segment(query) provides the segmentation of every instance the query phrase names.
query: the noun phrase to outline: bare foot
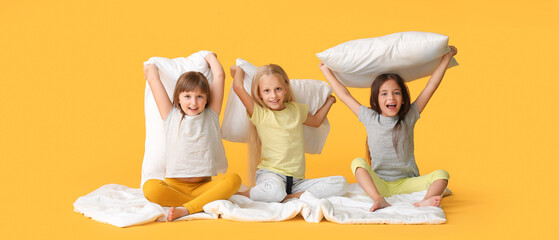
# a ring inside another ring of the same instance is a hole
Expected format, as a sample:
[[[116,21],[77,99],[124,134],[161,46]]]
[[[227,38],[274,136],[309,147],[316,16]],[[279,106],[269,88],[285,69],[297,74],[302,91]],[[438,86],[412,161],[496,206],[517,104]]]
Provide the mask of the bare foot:
[[[190,214],[187,208],[183,207],[171,207],[168,212],[167,221],[169,222],[181,217],[185,216]]]
[[[391,204],[389,204],[384,198],[381,200],[375,201],[374,205],[371,207],[370,211],[373,212],[379,209],[391,206]]]
[[[301,192],[297,193],[289,194],[281,201],[284,202],[288,200],[288,199],[295,198],[300,198],[300,196],[305,192]]]
[[[440,196],[434,196],[427,199],[425,199],[419,202],[414,203],[414,206],[418,207],[429,206],[433,206],[437,207],[440,206],[440,202],[442,197]]]
[[[236,195],[240,195],[244,196],[248,198],[250,198],[250,191],[251,189],[250,188],[244,191],[235,193]]]

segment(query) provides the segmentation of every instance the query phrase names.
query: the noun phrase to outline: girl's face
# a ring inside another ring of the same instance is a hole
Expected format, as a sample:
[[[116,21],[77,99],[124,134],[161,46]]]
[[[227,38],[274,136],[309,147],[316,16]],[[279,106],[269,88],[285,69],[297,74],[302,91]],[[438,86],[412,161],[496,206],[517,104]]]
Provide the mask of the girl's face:
[[[267,107],[273,110],[283,110],[285,107],[284,101],[287,90],[285,85],[283,81],[279,77],[275,75],[263,75],[259,80],[259,96],[263,101]]]
[[[402,101],[402,90],[394,80],[390,79],[383,83],[380,87],[378,99],[378,103],[380,107],[382,115],[388,117],[392,117],[397,115],[401,107]]]
[[[182,109],[186,115],[191,116],[195,116],[201,113],[205,108],[207,101],[207,97],[205,93],[203,93],[199,88],[192,91],[186,91],[179,94],[179,103]]]

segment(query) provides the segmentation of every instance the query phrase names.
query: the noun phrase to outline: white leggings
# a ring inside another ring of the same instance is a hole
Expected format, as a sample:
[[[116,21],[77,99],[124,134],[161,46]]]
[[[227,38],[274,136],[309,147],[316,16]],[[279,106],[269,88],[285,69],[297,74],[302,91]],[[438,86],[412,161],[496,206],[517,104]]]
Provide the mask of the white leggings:
[[[286,176],[270,171],[262,169],[256,170],[256,184],[250,191],[250,198],[255,201],[272,202],[281,202],[286,196]],[[344,176],[333,176],[314,179],[301,179],[293,177],[292,193],[297,193],[305,191],[309,191],[318,198],[323,198],[331,196],[339,196],[344,195],[347,191],[347,182]]]

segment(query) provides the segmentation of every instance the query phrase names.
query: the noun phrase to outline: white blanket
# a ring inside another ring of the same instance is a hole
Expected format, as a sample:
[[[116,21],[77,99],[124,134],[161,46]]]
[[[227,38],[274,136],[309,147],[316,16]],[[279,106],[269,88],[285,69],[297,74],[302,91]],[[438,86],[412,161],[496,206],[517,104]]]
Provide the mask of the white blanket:
[[[324,218],[329,221],[342,224],[440,224],[446,221],[445,215],[442,209],[438,207],[414,207],[413,203],[423,199],[427,191],[392,196],[386,199],[393,206],[372,212],[368,212],[373,202],[357,184],[351,184],[348,193],[342,197],[332,197],[321,199],[316,198],[313,194],[306,192],[298,199],[292,199],[284,203],[272,203],[256,202],[241,195],[234,195],[228,200],[220,200],[209,203],[204,206],[204,212],[193,214],[176,220],[216,219],[220,216],[224,219],[249,222],[284,221],[301,214],[307,222],[319,222]],[[103,186],[87,195],[79,198],[74,203],[74,210],[97,221],[120,227],[124,227],[142,224],[155,221],[165,221],[168,208],[152,203],[145,199],[141,189],[135,189],[115,184],[109,184]]]

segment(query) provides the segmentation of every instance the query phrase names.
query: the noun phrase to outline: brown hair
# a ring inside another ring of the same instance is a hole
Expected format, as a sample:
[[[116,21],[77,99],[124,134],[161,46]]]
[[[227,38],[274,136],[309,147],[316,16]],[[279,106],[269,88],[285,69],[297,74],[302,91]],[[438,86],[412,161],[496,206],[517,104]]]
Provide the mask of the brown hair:
[[[403,120],[409,111],[411,106],[409,90],[403,79],[397,74],[380,74],[373,82],[371,88],[370,105],[372,110],[373,110],[379,114],[383,114],[382,113],[378,100],[380,88],[384,83],[390,80],[394,80],[401,89],[402,97],[402,105],[397,115],[398,116],[398,120],[393,129],[392,135],[394,150],[398,156],[398,143],[403,129],[405,132],[405,128],[401,126],[406,124]]]
[[[185,113],[180,106],[179,99],[179,95],[183,92],[193,91],[199,88],[202,93],[206,94],[206,100],[207,98],[206,107],[210,103],[211,99],[210,98],[210,90],[209,83],[206,77],[200,72],[190,71],[191,72],[186,72],[181,75],[178,79],[174,90],[173,99],[173,106],[179,109],[184,117]]]
[[[267,108],[266,104],[263,101],[260,97],[259,90],[259,81],[261,77],[266,76],[270,76],[274,75],[278,76],[285,86],[287,91],[284,98],[284,103],[291,102],[295,100],[294,95],[289,82],[289,79],[286,73],[279,65],[273,64],[270,64],[259,67],[254,75],[251,87],[251,94],[254,101],[261,106]]]

